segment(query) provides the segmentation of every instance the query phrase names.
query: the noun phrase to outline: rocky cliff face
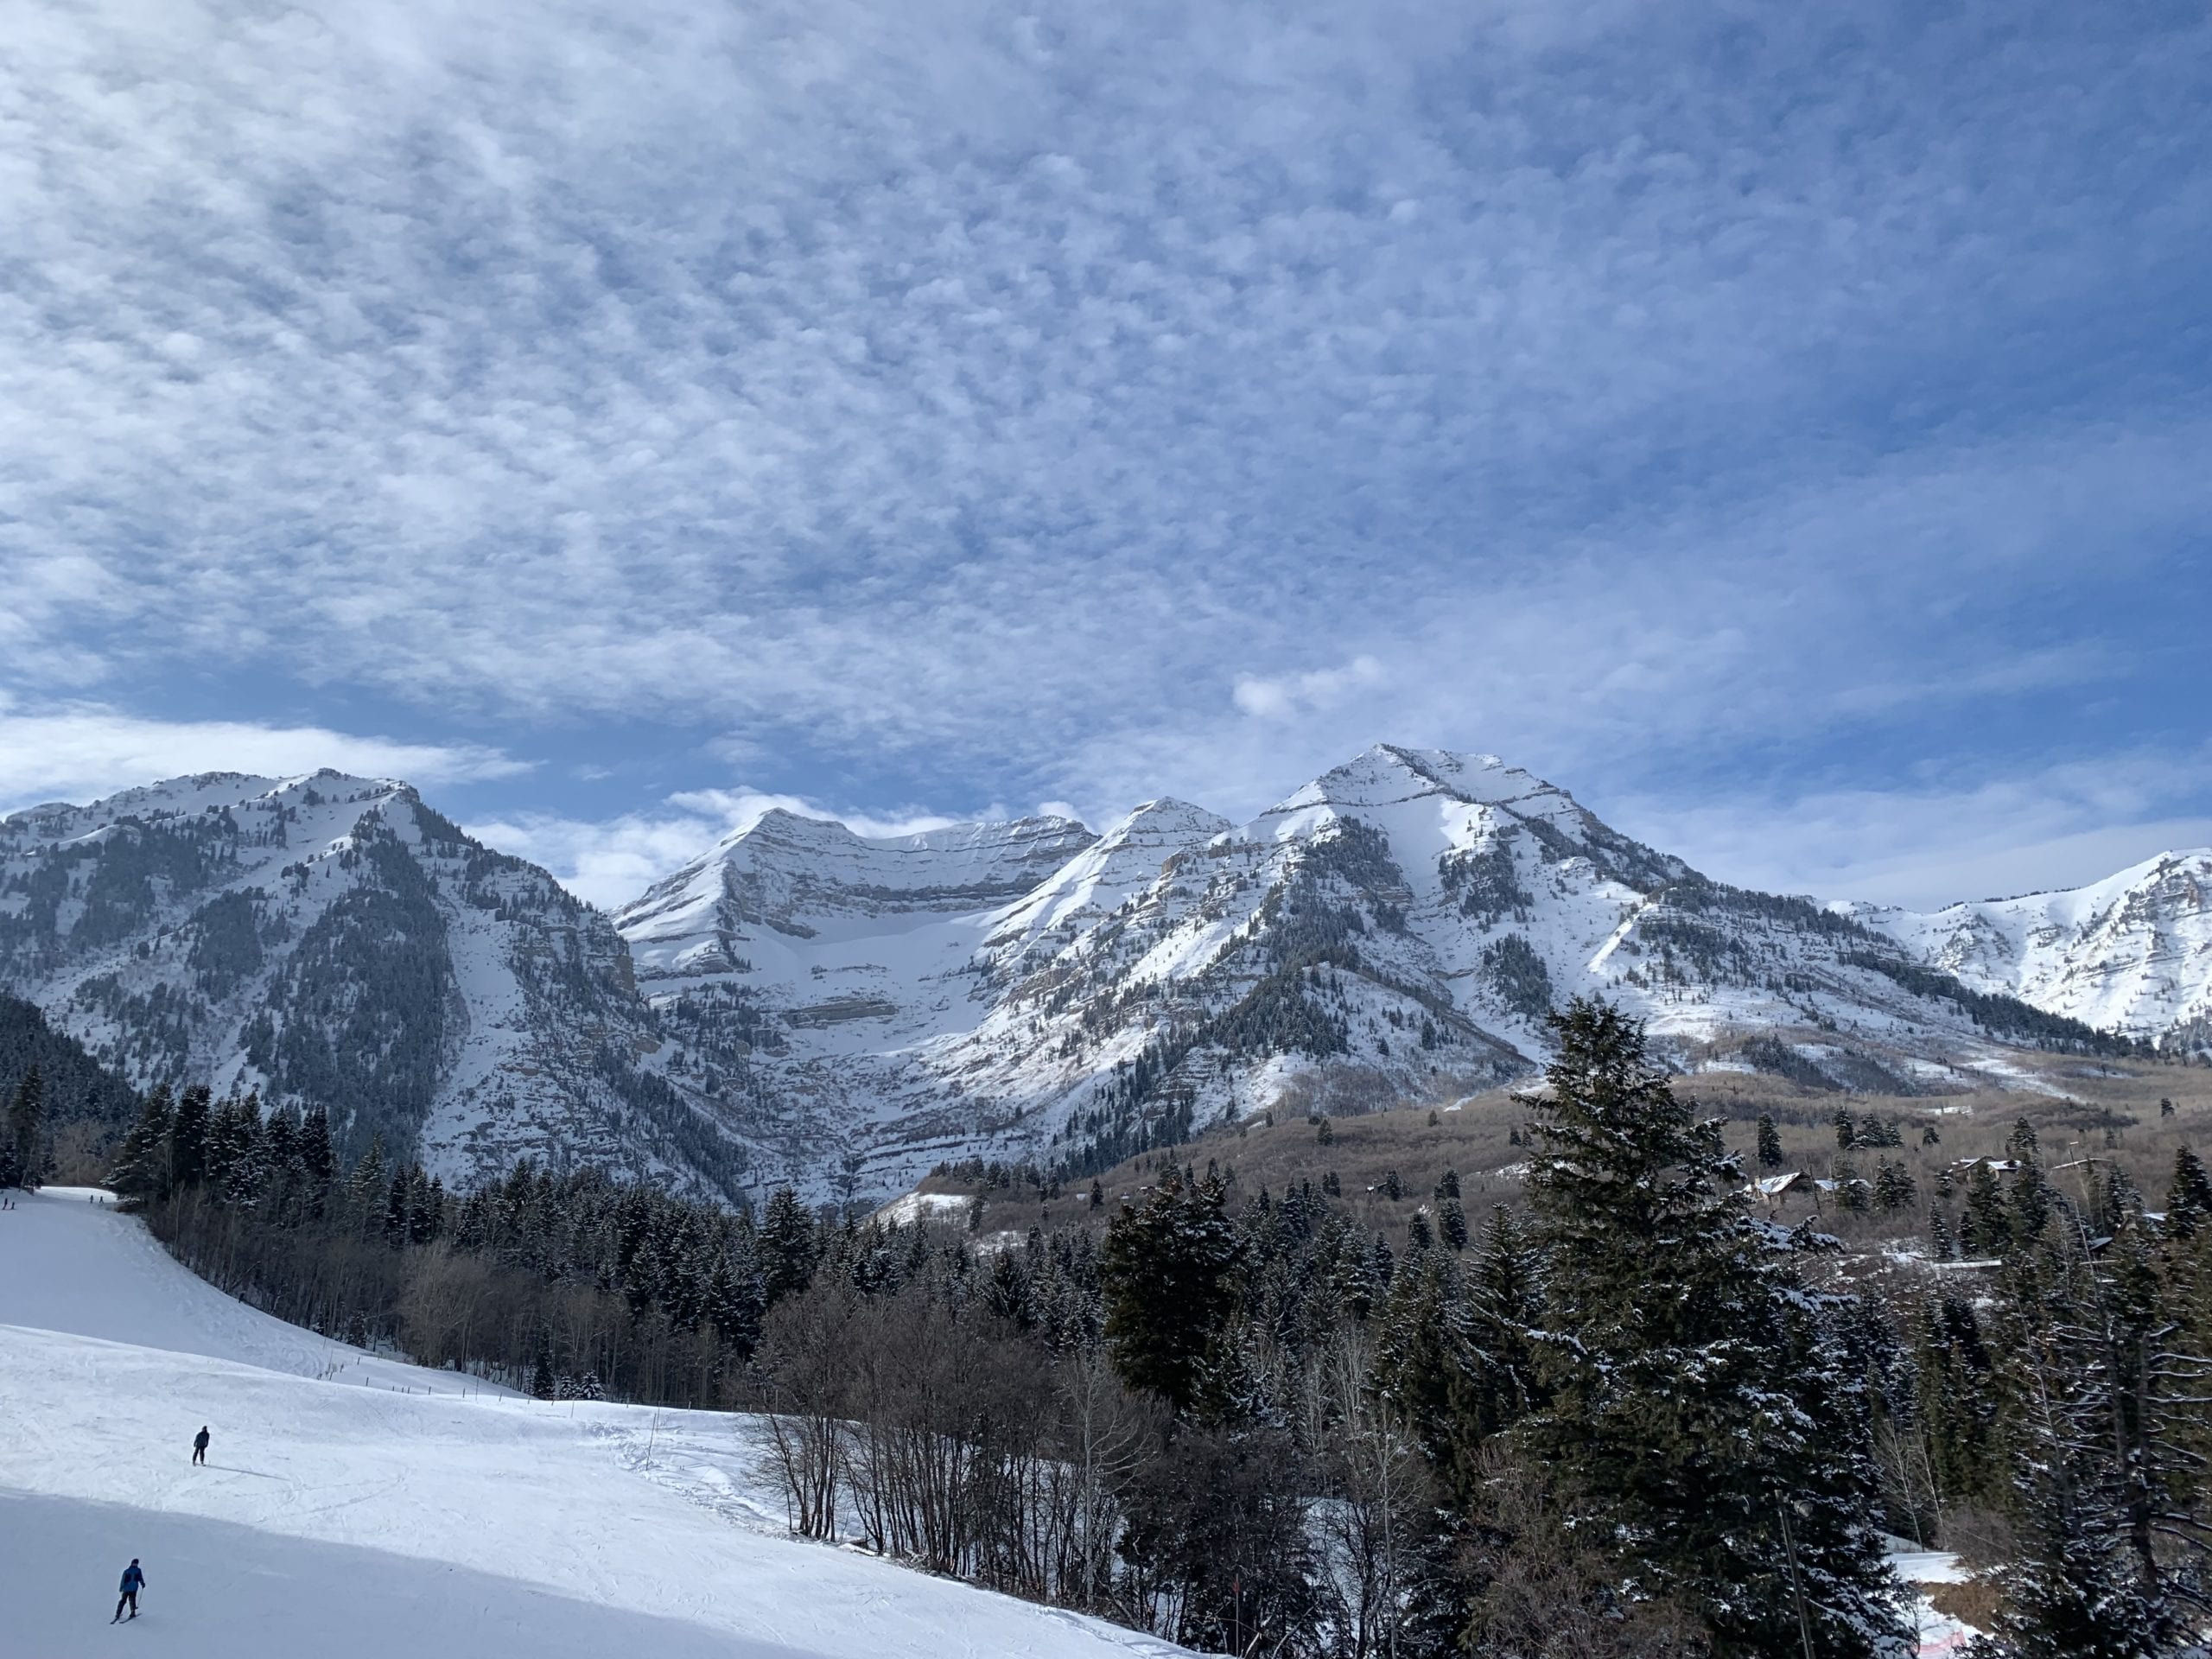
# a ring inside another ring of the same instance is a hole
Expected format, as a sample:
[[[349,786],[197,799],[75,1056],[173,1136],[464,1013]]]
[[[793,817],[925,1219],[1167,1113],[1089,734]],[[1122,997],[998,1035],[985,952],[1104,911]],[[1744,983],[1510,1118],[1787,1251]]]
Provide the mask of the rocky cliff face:
[[[679,1038],[742,1030],[747,1076],[790,1116],[793,1159],[838,1158],[863,1185],[897,1185],[939,1157],[981,1154],[1094,1163],[1218,1118],[1274,1107],[1347,1110],[1409,1097],[1447,1099],[1529,1071],[1541,1059],[1544,1012],[1573,993],[1602,992],[1643,1012],[1682,1064],[1775,1069],[1846,1087],[1954,1088],[1978,1065],[2002,1070],[2007,1044],[2091,1042],[2094,1034],[2003,995],[1978,995],[1919,962],[1891,934],[1802,900],[1734,890],[1610,829],[1557,788],[1492,758],[1379,746],[1316,780],[1243,827],[1174,800],[1147,803],[1091,842],[1073,826],[1035,820],[883,842],[772,814],[617,915],[639,960],[640,983]],[[967,861],[957,880],[944,874],[953,848]]]
[[[35,1001],[104,1060],[140,1084],[200,1081],[327,1109],[347,1141],[414,1147],[440,1172],[461,1179],[529,1155],[548,1162],[593,1160],[723,1191],[734,1188],[743,1160],[710,1111],[658,1074],[658,1019],[636,991],[628,949],[604,916],[571,897],[543,871],[474,842],[401,784],[327,773],[289,781],[221,773],[175,780],[86,806],[41,807],[0,823],[0,983]]]

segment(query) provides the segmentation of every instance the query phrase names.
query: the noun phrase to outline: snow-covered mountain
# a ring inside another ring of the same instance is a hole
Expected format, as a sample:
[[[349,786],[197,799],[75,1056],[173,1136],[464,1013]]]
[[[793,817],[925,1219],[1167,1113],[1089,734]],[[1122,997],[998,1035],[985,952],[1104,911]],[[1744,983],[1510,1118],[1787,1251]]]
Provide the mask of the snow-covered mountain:
[[[1867,905],[1849,907],[1857,919],[1894,938],[1912,954],[1978,989],[2005,994],[2101,1028],[2196,1047],[2212,1047],[2212,849],[2166,853],[2082,888],[1952,906],[1929,915]]]
[[[2095,1046],[2098,1028],[2201,1043],[2212,1020],[2212,855],[2174,855],[2079,893],[1952,908],[1932,918],[1737,890],[1611,830],[1558,788],[1491,757],[1376,746],[1241,826],[1179,800],[1147,802],[1097,836],[1073,820],[1042,817],[882,839],[780,810],[729,836],[609,918],[569,896],[546,872],[474,842],[401,784],[342,777],[182,779],[84,807],[41,807],[0,822],[0,987],[17,991],[138,1082],[206,1078],[329,1109],[355,1133],[416,1141],[435,1167],[460,1177],[530,1156],[617,1164],[730,1192],[794,1178],[818,1193],[897,1190],[942,1158],[1019,1157],[1079,1167],[1233,1115],[1453,1098],[1529,1072],[1543,1058],[1545,1011],[1576,992],[1600,992],[1638,1011],[1681,1065],[1766,1070],[1818,1086],[1936,1090],[2015,1075],[2021,1046]]]
[[[1147,803],[1096,838],[1059,819],[971,826],[895,840],[865,840],[836,825],[771,814],[617,912],[644,990],[670,1020],[672,1075],[731,1065],[787,1116],[793,1161],[839,1158],[865,1186],[897,1185],[940,1157],[982,1153],[1090,1162],[1219,1118],[1269,1109],[1345,1110],[1402,1099],[1450,1098],[1529,1071],[1542,1056],[1544,1012],[1574,992],[1600,991],[1639,1010],[1684,1064],[1764,1067],[1834,1084],[1901,1090],[1955,1086],[1966,1067],[2004,1068],[2007,1044],[2088,1040],[2093,1033],[2005,995],[1977,995],[1910,955],[1891,934],[1802,900],[1732,889],[1610,829],[1557,788],[1493,758],[1377,746],[1240,827],[1179,801]],[[683,1034],[738,1038],[702,1062],[681,1048]]]
[[[180,779],[84,806],[41,806],[0,821],[0,984],[31,999],[106,1062],[141,1084],[205,1080],[329,1110],[341,1135],[359,1147],[374,1135],[418,1146],[433,1168],[461,1177],[524,1157],[598,1161],[734,1191],[741,1161],[720,1122],[653,1069],[658,1019],[634,989],[629,952],[604,915],[573,898],[543,871],[474,842],[402,784],[327,772],[286,780],[220,773]]]

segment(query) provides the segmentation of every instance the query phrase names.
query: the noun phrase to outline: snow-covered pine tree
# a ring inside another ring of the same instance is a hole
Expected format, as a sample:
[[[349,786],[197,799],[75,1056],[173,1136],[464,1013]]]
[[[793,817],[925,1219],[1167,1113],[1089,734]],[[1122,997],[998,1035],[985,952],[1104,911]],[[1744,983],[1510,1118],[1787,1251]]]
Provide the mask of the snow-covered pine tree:
[[[1961,1254],[1971,1260],[2001,1257],[2010,1249],[2012,1236],[2011,1218],[2005,1202],[2002,1187],[1994,1171],[1985,1162],[1976,1162],[1969,1173],[1959,1240]]]
[[[1878,1489],[1862,1378],[1846,1363],[1822,1301],[1804,1290],[1774,1231],[1752,1219],[1741,1196],[1742,1166],[1726,1149],[1719,1121],[1698,1121],[1649,1059],[1642,1027],[1607,1003],[1578,998],[1551,1021],[1559,1054],[1548,1071],[1527,1188],[1548,1267],[1537,1366],[1551,1397],[1515,1428],[1516,1437],[1549,1467],[1573,1524],[1625,1556],[1622,1572],[1645,1592],[1678,1599],[1702,1618],[1719,1659],[1795,1652],[1805,1630],[1824,1659],[1903,1653],[1906,1638],[1874,1524]]]
[[[277,1175],[268,1124],[264,1121],[258,1093],[250,1093],[238,1103],[232,1134],[234,1143],[224,1186],[224,1202],[232,1208],[251,1210],[258,1205]]]
[[[136,1210],[157,1200],[168,1192],[168,1141],[174,1114],[174,1103],[167,1084],[158,1085],[152,1090],[125,1136],[106,1183],[118,1195],[124,1208]]]
[[[2164,1229],[2169,1236],[2185,1238],[2212,1224],[2212,1176],[2209,1176],[2203,1163],[2189,1147],[2177,1147],[2164,1215]]]
[[[171,1190],[193,1185],[201,1178],[210,1116],[210,1090],[204,1084],[187,1086],[178,1099],[171,1119],[168,1138],[168,1164],[165,1185]]]
[[[1877,1205],[1884,1211],[1893,1211],[1912,1208],[1916,1202],[1917,1190],[1910,1169],[1901,1160],[1894,1162],[1884,1157],[1878,1163],[1873,1196]]]
[[[1770,1170],[1779,1169],[1783,1161],[1784,1156],[1777,1128],[1770,1114],[1762,1114],[1758,1121],[1756,1134],[1756,1155],[1761,1166]]]
[[[2140,1211],[2120,1207],[2110,1238],[2097,1236],[2061,1192],[2044,1188],[2048,1224],[2009,1260],[2001,1284],[2019,1550],[1999,1578],[2005,1597],[1997,1624],[2001,1652],[2027,1659],[2151,1659],[2177,1652],[2212,1610],[2204,1571],[2212,1531],[2202,1517],[2204,1469],[2198,1445],[2212,1389],[2212,1357],[2194,1347],[2187,1320],[2176,1317],[2171,1283]]]
[[[1453,1251],[1463,1251],[1469,1243],[1469,1234],[1464,1209],[1459,1197],[1446,1197],[1441,1203],[1439,1214],[1439,1231],[1444,1243]]]

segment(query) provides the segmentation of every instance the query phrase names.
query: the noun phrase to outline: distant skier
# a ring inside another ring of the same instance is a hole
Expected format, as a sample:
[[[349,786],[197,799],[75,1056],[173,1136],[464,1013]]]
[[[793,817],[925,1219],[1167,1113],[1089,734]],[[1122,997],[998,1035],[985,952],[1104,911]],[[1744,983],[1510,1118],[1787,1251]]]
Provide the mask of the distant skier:
[[[199,1465],[205,1464],[207,1449],[210,1442],[210,1433],[207,1427],[203,1426],[193,1440],[193,1465]]]
[[[134,1557],[123,1574],[120,1584],[121,1593],[111,1624],[122,1620],[125,1605],[129,1605],[130,1619],[138,1617],[137,1597],[146,1580],[137,1559]]]

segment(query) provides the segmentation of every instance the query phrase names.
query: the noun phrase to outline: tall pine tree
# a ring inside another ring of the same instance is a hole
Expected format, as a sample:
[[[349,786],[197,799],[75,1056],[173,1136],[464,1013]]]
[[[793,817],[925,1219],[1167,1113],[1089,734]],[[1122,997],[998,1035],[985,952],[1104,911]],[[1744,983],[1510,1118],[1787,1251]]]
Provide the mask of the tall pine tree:
[[[47,1160],[42,1132],[45,1109],[43,1080],[39,1068],[35,1063],[23,1074],[13,1092],[4,1128],[4,1141],[0,1141],[0,1185],[36,1189],[44,1176]]]
[[[1214,1343],[1234,1306],[1246,1246],[1226,1211],[1223,1184],[1214,1176],[1192,1185],[1171,1170],[1143,1208],[1125,1207],[1109,1227],[1100,1263],[1106,1306],[1105,1334],[1115,1368],[1128,1387],[1160,1395],[1181,1413],[1198,1401],[1211,1380]]]
[[[1845,1361],[1820,1300],[1803,1290],[1774,1230],[1751,1219],[1741,1196],[1742,1173],[1715,1121],[1697,1121],[1649,1058],[1642,1027],[1607,1004],[1579,998],[1551,1020],[1558,1050],[1541,1098],[1527,1189],[1548,1267],[1537,1368],[1550,1397],[1514,1432],[1551,1470],[1578,1533],[1607,1539],[1639,1587],[1696,1610],[1722,1659],[1800,1652],[1808,1637],[1819,1659],[1851,1659],[1896,1651],[1905,1638],[1874,1522],[1878,1497],[1863,1383]]]

